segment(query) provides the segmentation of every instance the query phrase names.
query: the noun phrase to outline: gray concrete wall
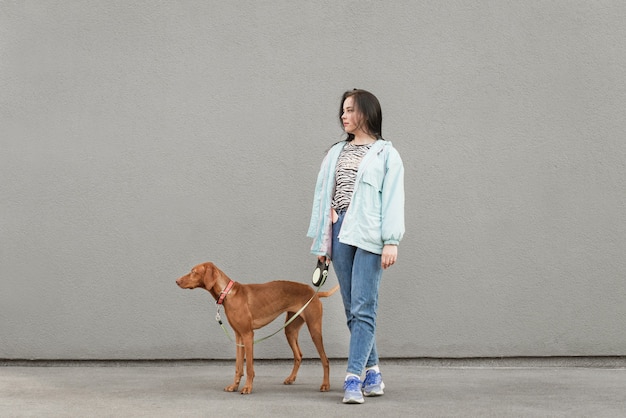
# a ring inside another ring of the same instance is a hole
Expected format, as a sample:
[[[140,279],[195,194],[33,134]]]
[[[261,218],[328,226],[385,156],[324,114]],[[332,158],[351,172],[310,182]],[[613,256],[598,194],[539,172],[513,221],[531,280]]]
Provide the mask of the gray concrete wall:
[[[405,160],[407,231],[398,264],[384,274],[379,315],[379,347],[385,357],[546,356],[626,355],[626,278],[626,118],[626,4],[621,1],[246,1],[4,1],[0,2],[0,359],[138,359],[233,358],[234,350],[214,320],[215,306],[207,292],[178,290],[173,281],[196,263],[211,259],[238,282],[284,279],[308,282],[314,262],[306,234],[315,177],[325,149],[342,136],[336,118],[341,92],[358,86],[376,93],[384,106],[384,135],[395,144]],[[330,357],[346,356],[348,337],[339,296],[325,301],[325,341]],[[257,358],[287,358],[291,355],[281,335],[256,346]],[[306,357],[317,356],[305,331],[301,336]],[[278,328],[277,322],[258,336]]]

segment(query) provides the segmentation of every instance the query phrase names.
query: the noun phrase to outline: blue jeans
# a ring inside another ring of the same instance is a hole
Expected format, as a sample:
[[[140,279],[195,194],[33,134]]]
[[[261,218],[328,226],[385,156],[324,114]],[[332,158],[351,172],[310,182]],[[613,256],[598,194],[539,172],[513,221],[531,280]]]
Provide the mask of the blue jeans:
[[[338,236],[344,218],[345,212],[340,212],[338,221],[333,225],[332,256],[332,264],[340,285],[340,290],[343,301],[348,327],[350,331],[350,341],[347,371],[360,376],[365,368],[377,365],[379,361],[375,339],[376,321],[379,288],[382,276],[381,256],[350,245],[339,243]]]

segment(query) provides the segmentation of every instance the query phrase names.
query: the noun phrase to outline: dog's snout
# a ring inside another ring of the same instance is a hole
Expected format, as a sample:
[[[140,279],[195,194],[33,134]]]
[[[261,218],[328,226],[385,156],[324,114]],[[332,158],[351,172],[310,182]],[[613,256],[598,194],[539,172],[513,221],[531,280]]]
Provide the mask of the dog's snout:
[[[185,289],[189,289],[194,287],[196,286],[192,286],[189,279],[189,275],[186,275],[181,277],[176,280],[176,283],[180,288]]]

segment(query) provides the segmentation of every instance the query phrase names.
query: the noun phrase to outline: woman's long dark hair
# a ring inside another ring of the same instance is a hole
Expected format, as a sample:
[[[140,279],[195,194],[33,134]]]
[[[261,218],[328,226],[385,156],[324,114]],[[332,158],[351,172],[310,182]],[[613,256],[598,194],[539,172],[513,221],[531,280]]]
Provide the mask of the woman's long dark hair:
[[[363,130],[368,134],[373,136],[377,139],[383,139],[382,134],[382,112],[380,104],[377,98],[371,93],[365,90],[357,89],[353,89],[353,90],[345,92],[342,97],[339,113],[339,120],[342,124],[343,104],[348,97],[352,97],[357,111],[362,114],[363,118],[362,122],[364,125]],[[352,141],[354,138],[354,134],[348,133],[347,141]]]

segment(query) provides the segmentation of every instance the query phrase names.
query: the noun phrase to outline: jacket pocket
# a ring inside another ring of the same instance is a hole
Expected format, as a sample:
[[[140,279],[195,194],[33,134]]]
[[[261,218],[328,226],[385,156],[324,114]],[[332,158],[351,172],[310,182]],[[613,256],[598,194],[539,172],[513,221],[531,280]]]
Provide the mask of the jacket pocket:
[[[382,207],[382,183],[383,177],[378,175],[374,172],[365,172],[362,177],[358,192],[362,210],[363,222],[369,234],[373,234],[375,236],[379,236],[380,234]]]
[[[383,178],[382,174],[378,174],[373,170],[369,170],[364,172],[361,179],[361,182],[366,184],[374,188],[378,192],[382,192],[382,186]]]

